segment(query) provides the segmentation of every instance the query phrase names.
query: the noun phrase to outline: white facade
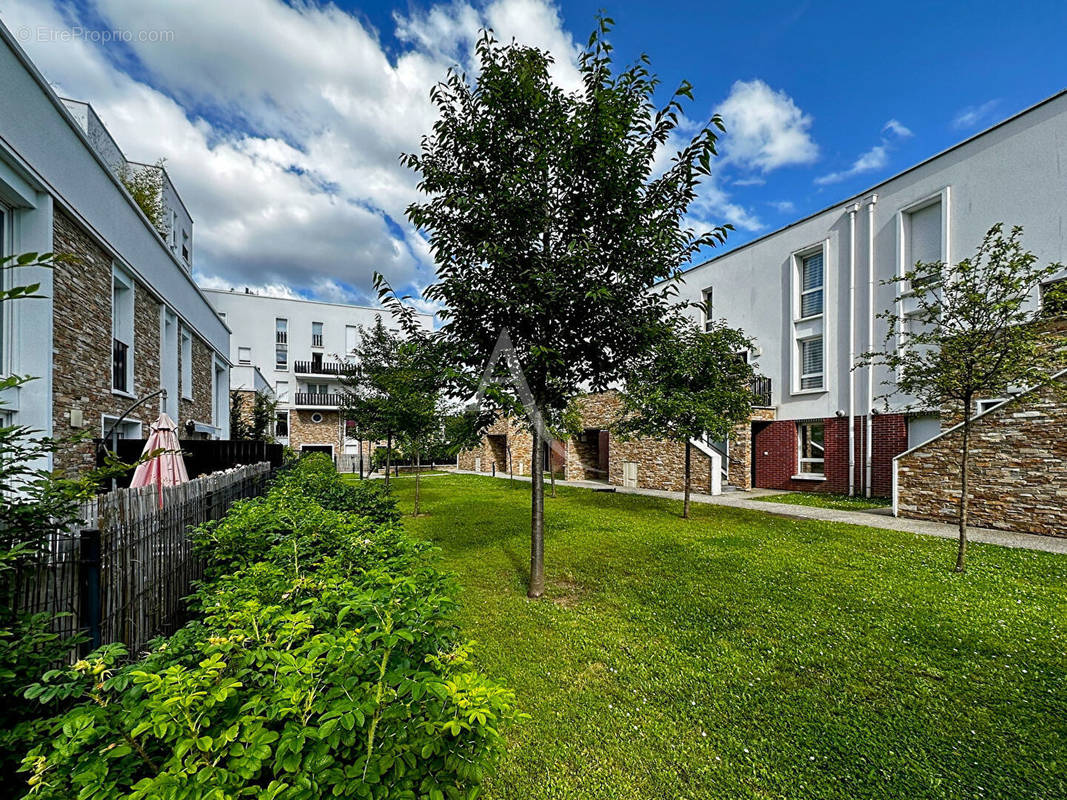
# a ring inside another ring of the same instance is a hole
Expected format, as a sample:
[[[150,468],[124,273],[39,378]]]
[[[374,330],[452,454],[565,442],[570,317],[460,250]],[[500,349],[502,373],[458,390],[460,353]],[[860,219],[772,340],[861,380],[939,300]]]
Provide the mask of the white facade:
[[[893,376],[882,367],[851,369],[861,353],[882,348],[887,328],[875,315],[893,307],[899,286],[882,284],[922,259],[954,263],[971,254],[993,223],[1024,226],[1023,244],[1043,263],[1067,261],[1067,92],[1061,93],[862,193],[686,271],[679,299],[698,304],[709,292],[713,304],[712,315],[756,338],[758,371],[772,379],[772,402],[778,419],[870,418],[869,411],[885,412],[884,396],[891,388]],[[937,425],[929,418],[917,418],[908,433],[913,445],[937,433]],[[821,304],[808,296],[805,274],[814,279],[814,267],[821,258]],[[909,398],[893,398],[889,411],[904,409]],[[821,381],[815,377],[821,354]],[[895,313],[908,313],[906,302]]]
[[[114,171],[124,157],[89,105],[62,101],[19,46],[9,31],[0,23],[0,108],[6,110],[0,118],[0,220],[3,254],[53,251],[55,215],[60,209],[111,258],[117,282],[136,279],[162,307],[160,318],[160,353],[159,385],[168,389],[169,402],[176,403],[178,328],[195,333],[215,354],[214,380],[225,390],[228,385],[229,331],[192,280],[187,263],[165,242],[123,187]],[[52,435],[54,414],[81,415],[77,407],[58,409],[53,404],[53,275],[50,269],[4,270],[6,286],[40,282],[39,298],[4,304],[0,321],[0,373],[32,375],[38,378],[3,396],[5,416],[12,422]],[[152,418],[161,410],[169,410],[162,399],[138,410],[142,419]],[[228,437],[228,413],[222,413],[212,435]],[[100,297],[100,314],[113,315],[112,298]],[[114,391],[116,405],[133,403],[134,398]],[[88,420],[85,425],[95,429],[99,420]],[[130,360],[146,355],[130,352]],[[129,326],[127,319],[112,322]]]
[[[291,410],[336,411],[340,404],[342,364],[351,363],[350,355],[359,340],[361,328],[371,328],[380,315],[388,328],[399,330],[389,311],[379,308],[293,299],[277,298],[236,291],[204,290],[232,331],[230,357],[236,369],[247,367],[261,372],[273,390],[278,402],[278,414],[284,416]],[[417,319],[428,330],[432,328],[432,315],[420,314]],[[279,435],[279,440],[289,444],[287,436]],[[346,451],[355,445],[345,442]]]

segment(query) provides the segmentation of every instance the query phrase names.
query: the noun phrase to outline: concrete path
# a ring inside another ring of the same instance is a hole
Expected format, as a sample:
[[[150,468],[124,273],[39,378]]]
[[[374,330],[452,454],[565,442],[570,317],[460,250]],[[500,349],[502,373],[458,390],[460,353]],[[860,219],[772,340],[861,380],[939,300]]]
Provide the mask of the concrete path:
[[[791,517],[852,524],[951,539],[958,538],[958,529],[950,524],[894,517],[890,508],[863,510],[843,510],[778,503],[761,502],[756,498],[786,493],[778,490],[755,489],[750,491],[732,490],[717,496],[691,493],[692,502],[740,508]],[[971,527],[968,534],[968,541],[1056,553],[1067,555],[1067,538]],[[593,481],[569,481],[557,480],[556,484],[603,491],[613,489],[616,493],[635,494],[674,500],[683,500],[682,492],[626,488]],[[457,470],[457,474],[466,474],[492,477],[485,473]],[[529,477],[515,476],[515,480],[530,481]],[[509,475],[502,473],[495,477],[508,480]]]

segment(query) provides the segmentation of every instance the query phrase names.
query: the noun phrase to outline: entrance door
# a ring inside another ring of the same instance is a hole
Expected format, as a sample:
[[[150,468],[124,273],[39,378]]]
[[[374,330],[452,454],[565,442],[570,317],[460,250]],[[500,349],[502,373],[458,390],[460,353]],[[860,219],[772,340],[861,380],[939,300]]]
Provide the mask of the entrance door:
[[[637,488],[637,462],[623,462],[623,488]]]

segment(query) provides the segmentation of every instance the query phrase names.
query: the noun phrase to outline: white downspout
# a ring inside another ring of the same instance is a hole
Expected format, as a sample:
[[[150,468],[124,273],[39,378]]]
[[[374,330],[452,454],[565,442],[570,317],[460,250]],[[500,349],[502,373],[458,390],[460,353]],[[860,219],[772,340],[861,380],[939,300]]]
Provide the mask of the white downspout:
[[[848,393],[848,436],[849,496],[855,496],[855,473],[856,469],[855,446],[855,376],[854,368],[856,361],[856,217],[860,204],[855,203],[848,207],[850,240],[849,313],[849,370]]]
[[[874,214],[877,195],[873,194],[867,199],[868,219],[868,299],[868,319],[867,344],[870,352],[874,352],[875,288],[874,240]],[[874,371],[872,365],[867,365],[867,374],[865,465],[865,493],[868,498],[872,496],[872,459],[873,449],[872,436],[873,430],[872,417],[874,406]]]

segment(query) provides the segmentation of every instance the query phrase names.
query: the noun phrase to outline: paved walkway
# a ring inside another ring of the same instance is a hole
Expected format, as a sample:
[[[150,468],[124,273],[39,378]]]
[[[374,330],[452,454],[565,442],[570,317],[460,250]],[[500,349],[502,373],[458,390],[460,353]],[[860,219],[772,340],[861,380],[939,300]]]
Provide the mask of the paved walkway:
[[[791,517],[853,524],[951,539],[958,538],[958,527],[948,524],[895,517],[889,508],[862,510],[843,510],[778,503],[760,502],[757,497],[784,494],[779,490],[755,489],[750,491],[728,490],[719,496],[691,493],[692,502],[734,507]],[[1067,555],[1067,539],[1040,535],[971,527],[968,533],[968,541],[1063,554]],[[612,490],[618,493],[635,494],[677,500],[683,500],[683,492],[626,488],[593,481],[569,481],[557,480],[557,484],[603,491]],[[485,473],[457,470],[458,474],[489,476]],[[497,473],[497,478],[509,479],[508,473]],[[531,481],[529,477],[515,476],[515,480]]]

